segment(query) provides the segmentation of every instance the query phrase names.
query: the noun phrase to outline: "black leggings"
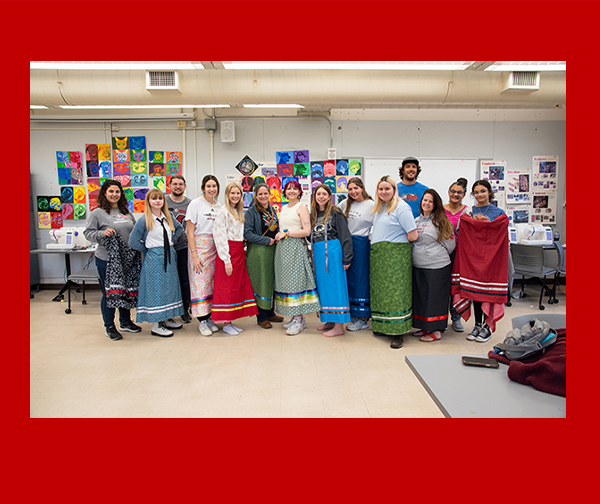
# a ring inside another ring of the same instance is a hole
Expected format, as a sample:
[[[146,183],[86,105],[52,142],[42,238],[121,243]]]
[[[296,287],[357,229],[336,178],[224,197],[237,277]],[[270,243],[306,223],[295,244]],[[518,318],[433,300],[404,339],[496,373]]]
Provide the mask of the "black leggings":
[[[473,301],[474,314],[475,322],[481,324],[485,323],[485,317],[484,313],[482,309],[482,302]]]

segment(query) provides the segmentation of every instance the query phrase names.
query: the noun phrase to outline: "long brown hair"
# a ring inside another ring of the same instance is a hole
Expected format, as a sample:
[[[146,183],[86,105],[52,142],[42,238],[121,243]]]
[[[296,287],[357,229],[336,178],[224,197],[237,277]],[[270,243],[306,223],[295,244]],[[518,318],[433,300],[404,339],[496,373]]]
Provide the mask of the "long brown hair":
[[[427,194],[432,195],[434,207],[431,213],[431,220],[434,226],[438,231],[438,237],[437,239],[440,244],[443,239],[449,239],[453,237],[453,227],[447,216],[440,196],[434,189],[428,189],[424,192],[423,197]],[[420,212],[423,216],[422,203],[423,199],[422,197],[419,207]]]
[[[367,193],[364,184],[360,178],[356,177],[352,177],[347,184],[347,188],[352,183],[358,186],[362,189],[363,198],[366,200],[370,200],[374,199]],[[348,191],[348,196],[346,204],[345,212],[344,212],[346,219],[348,219],[350,210],[352,205],[355,200],[351,197]]]
[[[114,186],[118,187],[121,193],[120,198],[118,202],[118,207],[120,212],[125,215],[130,213],[128,206],[127,200],[123,189],[119,181],[110,179],[104,182],[101,187],[97,200],[98,206],[104,210],[108,213],[111,213],[112,206],[106,197],[106,193],[109,187]]]
[[[331,213],[335,211],[342,213],[340,209],[332,203],[332,193],[331,189],[328,185],[324,184],[319,184],[315,189],[312,195],[311,200],[311,225],[314,226],[317,221],[318,205],[316,201],[316,192],[320,189],[324,189],[329,195],[329,199],[325,205],[323,217],[323,224],[327,223]]]

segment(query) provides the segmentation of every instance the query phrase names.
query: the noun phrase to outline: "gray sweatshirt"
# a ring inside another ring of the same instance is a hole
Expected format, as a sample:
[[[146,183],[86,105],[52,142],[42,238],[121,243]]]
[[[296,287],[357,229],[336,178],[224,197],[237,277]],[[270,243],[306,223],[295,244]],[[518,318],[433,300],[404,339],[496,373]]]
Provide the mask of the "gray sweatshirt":
[[[426,269],[439,269],[451,264],[450,255],[455,247],[455,242],[453,236],[449,239],[443,239],[441,243],[437,241],[438,235],[438,230],[433,224],[430,217],[426,217],[420,215],[414,220],[417,227],[418,237],[412,244],[412,259],[414,267]]]
[[[91,243],[98,243],[95,256],[104,261],[108,261],[108,253],[105,247],[99,243],[106,229],[111,228],[118,232],[127,244],[129,240],[129,236],[135,225],[136,219],[132,213],[124,214],[117,208],[112,208],[109,214],[101,208],[96,208],[90,214],[88,223],[84,231],[84,235]]]

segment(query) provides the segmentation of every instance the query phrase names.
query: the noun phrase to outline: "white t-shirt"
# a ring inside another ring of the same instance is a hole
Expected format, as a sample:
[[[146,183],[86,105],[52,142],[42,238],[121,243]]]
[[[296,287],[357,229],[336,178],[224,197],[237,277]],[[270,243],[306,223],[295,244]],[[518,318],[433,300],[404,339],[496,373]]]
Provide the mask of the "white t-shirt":
[[[374,200],[365,200],[361,202],[354,201],[351,206],[348,216],[348,227],[351,235],[358,236],[369,236],[375,216],[376,215],[371,212],[375,204]],[[344,199],[339,205],[339,207],[345,215],[345,213],[348,199]]]
[[[213,205],[206,201],[202,195],[190,202],[186,214],[185,221],[191,221],[195,226],[194,235],[206,234],[211,235],[213,234],[213,227],[217,212],[222,205],[217,202]]]
[[[382,241],[397,243],[408,243],[407,233],[417,228],[410,206],[402,200],[399,200],[396,209],[392,212],[388,214],[386,211],[387,204],[380,213],[375,215],[373,229],[371,239],[372,244]]]

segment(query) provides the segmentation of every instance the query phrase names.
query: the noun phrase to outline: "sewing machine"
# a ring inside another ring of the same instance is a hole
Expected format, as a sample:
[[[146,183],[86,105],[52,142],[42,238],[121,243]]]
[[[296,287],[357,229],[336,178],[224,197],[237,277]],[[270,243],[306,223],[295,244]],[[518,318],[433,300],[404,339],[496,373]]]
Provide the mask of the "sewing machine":
[[[553,245],[553,232],[551,227],[527,224],[518,224],[515,226],[509,228],[509,240],[511,243],[515,243],[527,245],[535,245],[540,246]]]
[[[85,237],[83,233],[85,228],[64,228],[50,230],[49,234],[54,243],[50,243],[46,245],[46,249],[70,250],[88,247],[92,245]]]

